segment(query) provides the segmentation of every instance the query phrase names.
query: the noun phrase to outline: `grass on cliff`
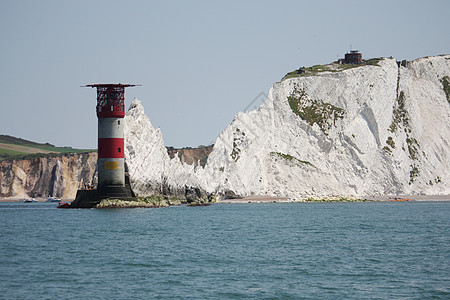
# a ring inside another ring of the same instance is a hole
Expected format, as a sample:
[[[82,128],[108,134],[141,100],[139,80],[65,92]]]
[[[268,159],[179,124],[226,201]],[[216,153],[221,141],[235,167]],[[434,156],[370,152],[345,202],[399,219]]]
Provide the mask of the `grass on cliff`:
[[[443,88],[445,94],[448,102],[450,103],[450,77],[446,76],[442,78],[441,81]]]
[[[60,156],[61,154],[93,152],[97,150],[87,149],[74,149],[70,147],[55,147],[54,145],[47,143],[38,143],[14,137],[7,135],[0,135],[0,161],[7,160],[17,160],[32,159],[44,157],[51,157]]]
[[[287,98],[290,106],[293,112],[312,126],[317,124],[324,134],[328,135],[328,130],[335,126],[338,119],[343,119],[345,115],[345,111],[343,109],[326,102],[320,99],[316,100],[310,98],[303,89],[298,88],[298,86],[294,85],[294,91]]]
[[[299,165],[308,165],[314,167],[315,167],[313,164],[308,161],[304,161],[294,157],[288,154],[283,153],[279,152],[270,152],[270,154],[271,156],[280,158],[284,160],[293,162]]]
[[[288,73],[282,78],[282,81],[291,78],[306,76],[314,76],[320,73],[325,72],[339,72],[345,70],[363,66],[377,66],[378,64],[383,58],[373,58],[371,59],[365,60],[360,64],[342,64],[335,62],[325,65],[316,65],[309,67],[303,67]]]

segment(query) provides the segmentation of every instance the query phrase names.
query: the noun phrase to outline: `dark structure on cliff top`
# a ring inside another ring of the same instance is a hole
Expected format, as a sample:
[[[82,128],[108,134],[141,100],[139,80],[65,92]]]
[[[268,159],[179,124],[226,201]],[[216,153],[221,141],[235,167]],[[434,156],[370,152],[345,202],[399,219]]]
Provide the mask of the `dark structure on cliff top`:
[[[98,177],[98,184],[97,189],[92,189],[78,190],[75,200],[70,207],[85,208],[93,207],[103,199],[108,198],[129,198],[133,196],[129,183],[126,179],[125,175],[124,154],[124,124],[123,119],[125,115],[124,94],[126,87],[132,87],[136,85],[120,84],[97,84],[87,85],[86,87],[97,88],[97,101],[96,112],[98,119],[98,159],[97,163]]]
[[[351,50],[351,51],[345,54],[344,63],[349,64],[361,64],[362,62],[362,53],[357,50]]]

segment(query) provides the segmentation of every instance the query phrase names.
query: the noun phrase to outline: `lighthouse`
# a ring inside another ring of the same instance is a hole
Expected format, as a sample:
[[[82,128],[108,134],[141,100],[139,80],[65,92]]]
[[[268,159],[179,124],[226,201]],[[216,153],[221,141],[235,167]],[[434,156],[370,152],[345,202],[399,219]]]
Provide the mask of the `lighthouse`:
[[[120,84],[97,84],[87,85],[87,87],[97,88],[97,99],[96,112],[98,119],[98,159],[97,163],[98,173],[98,189],[113,187],[125,187],[124,150],[124,124],[123,119],[125,115],[124,93],[126,87],[131,87],[136,85]]]
[[[97,162],[98,178],[97,190],[78,190],[75,202],[75,207],[91,207],[98,203],[101,199],[108,198],[127,198],[132,196],[132,191],[125,177],[124,150],[124,133],[125,99],[124,95],[126,87],[132,87],[137,85],[120,84],[93,84],[84,86],[97,89],[97,98],[96,113],[98,120],[98,158]]]

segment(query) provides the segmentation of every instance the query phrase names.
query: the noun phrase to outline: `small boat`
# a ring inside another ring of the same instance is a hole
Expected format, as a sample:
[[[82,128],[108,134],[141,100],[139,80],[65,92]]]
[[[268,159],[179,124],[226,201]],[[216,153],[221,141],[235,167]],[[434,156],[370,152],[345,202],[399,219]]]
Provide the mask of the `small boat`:
[[[61,199],[53,197],[51,197],[49,196],[46,201],[47,202],[61,202]]]
[[[210,203],[194,203],[196,202],[188,204],[189,207],[206,206],[210,206],[212,204]]]
[[[27,198],[23,200],[24,203],[28,203],[37,202],[39,201],[34,198]]]
[[[388,198],[387,202],[388,201],[401,202],[410,202],[414,200],[407,198],[403,198],[395,197],[393,198]]]
[[[61,202],[63,201],[59,202],[57,208],[69,208],[71,207],[71,203],[65,202]]]

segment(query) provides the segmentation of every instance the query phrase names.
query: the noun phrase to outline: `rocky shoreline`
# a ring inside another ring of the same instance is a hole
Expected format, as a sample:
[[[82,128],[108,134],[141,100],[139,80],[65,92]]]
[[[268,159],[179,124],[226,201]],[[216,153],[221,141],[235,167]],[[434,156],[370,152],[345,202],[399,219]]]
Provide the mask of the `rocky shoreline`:
[[[299,199],[294,199],[283,197],[259,196],[251,196],[239,199],[224,199],[219,201],[219,203],[295,203],[328,202],[378,202],[397,201],[408,200],[421,202],[440,201],[450,201],[450,195],[379,195],[379,196],[351,197],[340,196],[332,197],[310,197]]]
[[[256,195],[235,199],[216,199],[195,201],[188,203],[186,200],[173,197],[169,198],[160,196],[144,197],[139,197],[131,199],[104,199],[94,208],[99,208],[103,209],[110,208],[149,208],[166,207],[186,204],[190,206],[203,206],[215,203],[220,204],[236,204],[259,203],[309,203],[332,202],[352,203],[355,202],[377,202],[400,201],[428,202],[439,201],[450,201],[450,195],[388,195],[370,196],[358,198],[354,197],[311,197],[300,199],[293,199],[285,197],[281,197],[260,195]],[[0,198],[0,202],[22,202],[23,198]],[[40,202],[45,202],[47,198],[36,198]],[[61,199],[65,202],[71,202],[73,199]]]
[[[212,203],[216,203],[215,198],[207,199],[200,199],[196,201],[188,201],[179,198],[173,197],[152,196],[150,197],[139,197],[127,199],[104,199],[97,205],[93,208],[98,208],[102,209],[109,208],[150,208],[167,207],[177,205],[187,204],[190,206],[202,206],[207,205]]]

